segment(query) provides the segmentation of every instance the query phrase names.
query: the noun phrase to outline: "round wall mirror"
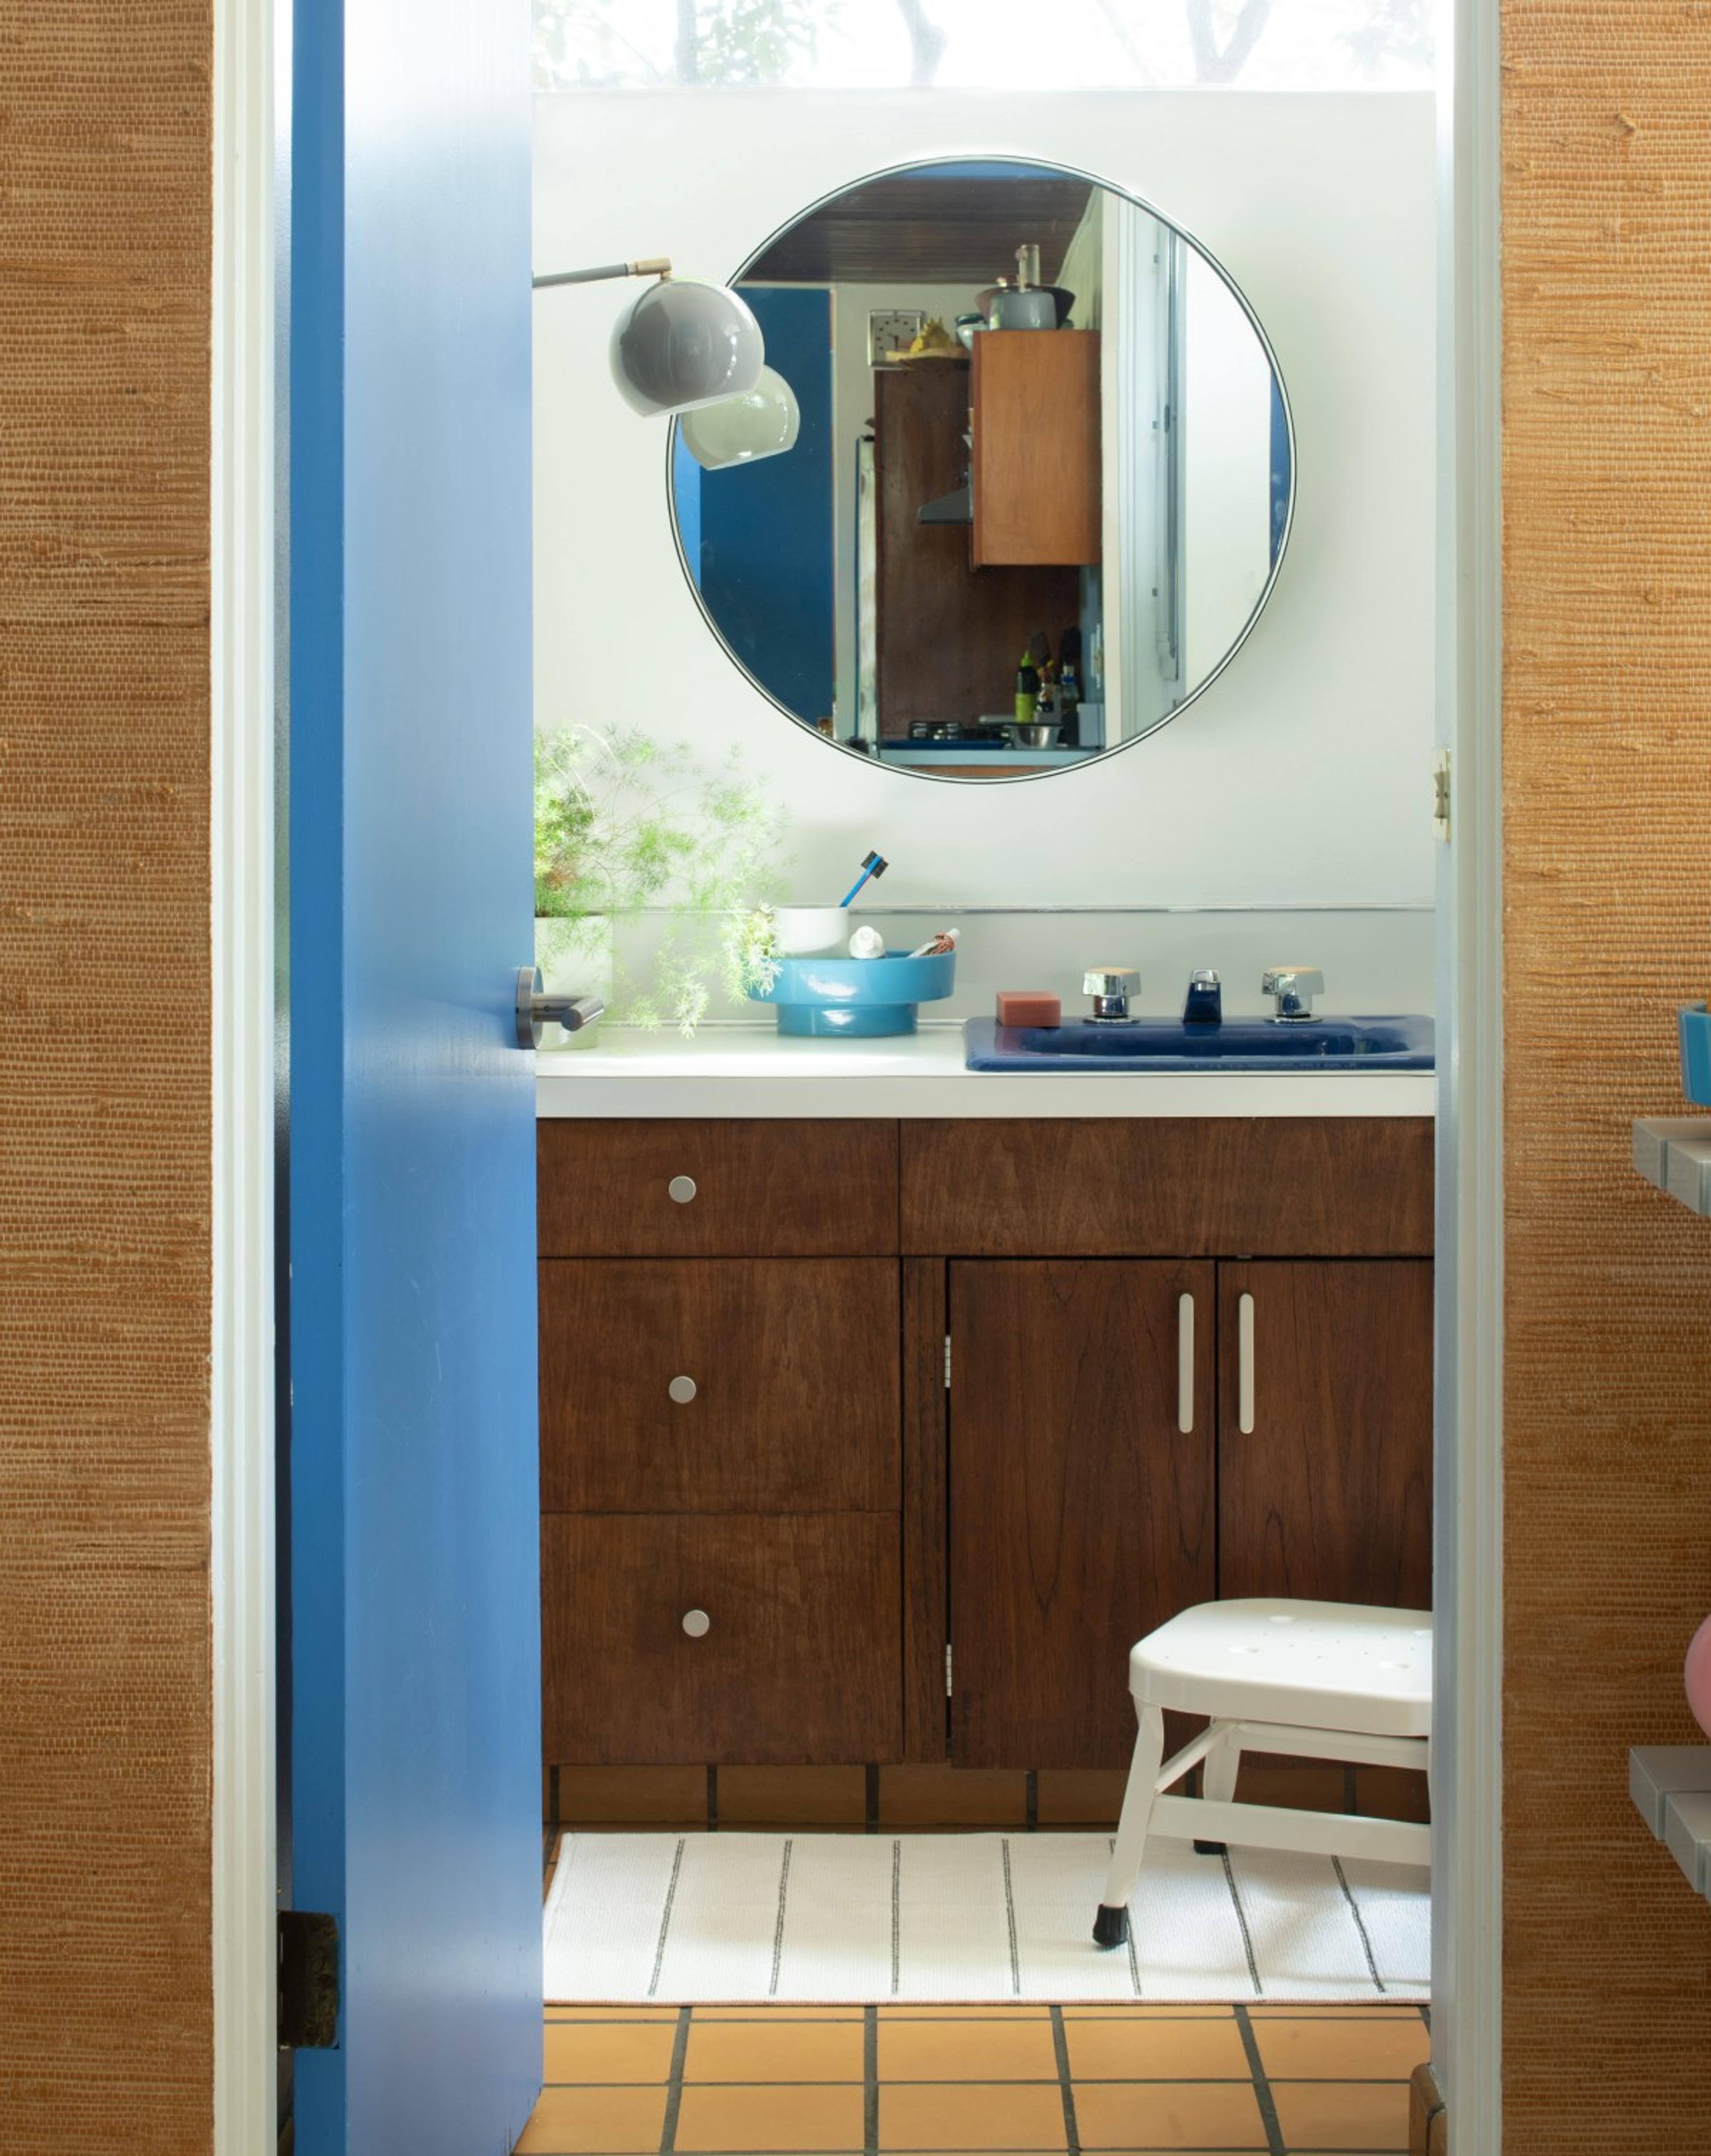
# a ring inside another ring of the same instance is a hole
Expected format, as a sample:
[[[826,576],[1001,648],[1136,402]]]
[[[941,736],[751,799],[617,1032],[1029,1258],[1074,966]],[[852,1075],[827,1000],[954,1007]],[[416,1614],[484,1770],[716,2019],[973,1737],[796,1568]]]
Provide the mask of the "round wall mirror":
[[[1296,457],[1288,400],[1270,345],[1246,300],[1204,249],[1137,199],[1086,174],[1032,160],[994,158],[925,162],[879,173],[822,201],[766,241],[732,280],[762,324],[769,368],[753,398],[689,414],[674,428],[669,484],[680,557],[710,624],[735,661],[779,708],[838,747],[920,775],[984,780],[1041,776],[1132,743],[1170,721],[1217,677],[1249,633],[1274,583],[1291,524]]]

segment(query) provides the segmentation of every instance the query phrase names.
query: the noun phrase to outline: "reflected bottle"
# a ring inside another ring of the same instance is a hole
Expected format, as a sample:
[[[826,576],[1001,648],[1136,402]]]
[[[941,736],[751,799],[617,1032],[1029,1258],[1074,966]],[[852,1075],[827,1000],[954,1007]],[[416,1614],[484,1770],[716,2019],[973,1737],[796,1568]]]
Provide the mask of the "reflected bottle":
[[[1041,678],[1034,662],[1032,645],[1024,648],[1016,676],[1014,706],[1015,722],[1019,726],[1032,725],[1036,719],[1036,707],[1041,688]]]

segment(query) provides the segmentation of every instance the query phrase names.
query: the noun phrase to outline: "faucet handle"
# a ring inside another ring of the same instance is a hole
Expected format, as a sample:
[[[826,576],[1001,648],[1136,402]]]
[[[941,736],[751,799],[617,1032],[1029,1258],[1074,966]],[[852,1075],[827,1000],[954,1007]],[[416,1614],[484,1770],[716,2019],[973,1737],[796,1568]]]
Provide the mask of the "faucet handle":
[[[1262,978],[1262,992],[1275,998],[1276,1017],[1285,1019],[1304,1019],[1312,1017],[1312,997],[1324,993],[1325,986],[1323,973],[1319,969],[1293,965],[1267,969]]]
[[[1130,998],[1140,995],[1142,978],[1136,968],[1108,964],[1087,969],[1083,973],[1083,993],[1093,998],[1094,1019],[1123,1019],[1128,1016]]]

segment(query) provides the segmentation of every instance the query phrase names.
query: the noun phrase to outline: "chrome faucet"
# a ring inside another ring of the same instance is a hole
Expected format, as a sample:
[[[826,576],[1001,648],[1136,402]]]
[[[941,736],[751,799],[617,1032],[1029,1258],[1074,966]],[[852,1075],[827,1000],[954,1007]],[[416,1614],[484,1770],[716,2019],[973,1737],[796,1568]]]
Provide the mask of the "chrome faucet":
[[[1182,1017],[1184,1024],[1217,1024],[1222,1022],[1222,996],[1220,976],[1215,969],[1197,969],[1191,974]]]
[[[1282,967],[1266,970],[1263,977],[1262,991],[1275,998],[1275,1019],[1289,1023],[1311,1019],[1314,1014],[1311,1007],[1313,996],[1324,993],[1324,977],[1320,970],[1300,967]]]
[[[1119,966],[1103,966],[1088,969],[1083,975],[1083,993],[1093,998],[1092,1022],[1099,1023],[1127,1022],[1130,1016],[1129,1004],[1130,997],[1140,995],[1142,978],[1135,968]]]

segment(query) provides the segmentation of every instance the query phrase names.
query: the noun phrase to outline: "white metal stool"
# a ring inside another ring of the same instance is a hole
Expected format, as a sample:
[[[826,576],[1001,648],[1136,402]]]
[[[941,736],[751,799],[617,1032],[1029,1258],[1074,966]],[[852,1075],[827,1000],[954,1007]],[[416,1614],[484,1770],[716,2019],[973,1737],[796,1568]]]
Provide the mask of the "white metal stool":
[[[1130,1652],[1129,1680],[1140,1728],[1094,1938],[1104,1948],[1123,1944],[1148,1834],[1191,1838],[1216,1849],[1226,1842],[1329,1856],[1350,1856],[1423,1866],[1430,1863],[1430,1828],[1421,1824],[1232,1801],[1242,1750],[1428,1770],[1433,1639],[1431,1613],[1309,1601],[1249,1599],[1205,1604],[1183,1611],[1138,1643]],[[1210,1726],[1168,1761],[1163,1760],[1163,1716],[1167,1708],[1212,1717]],[[1201,1760],[1202,1797],[1162,1794]]]

